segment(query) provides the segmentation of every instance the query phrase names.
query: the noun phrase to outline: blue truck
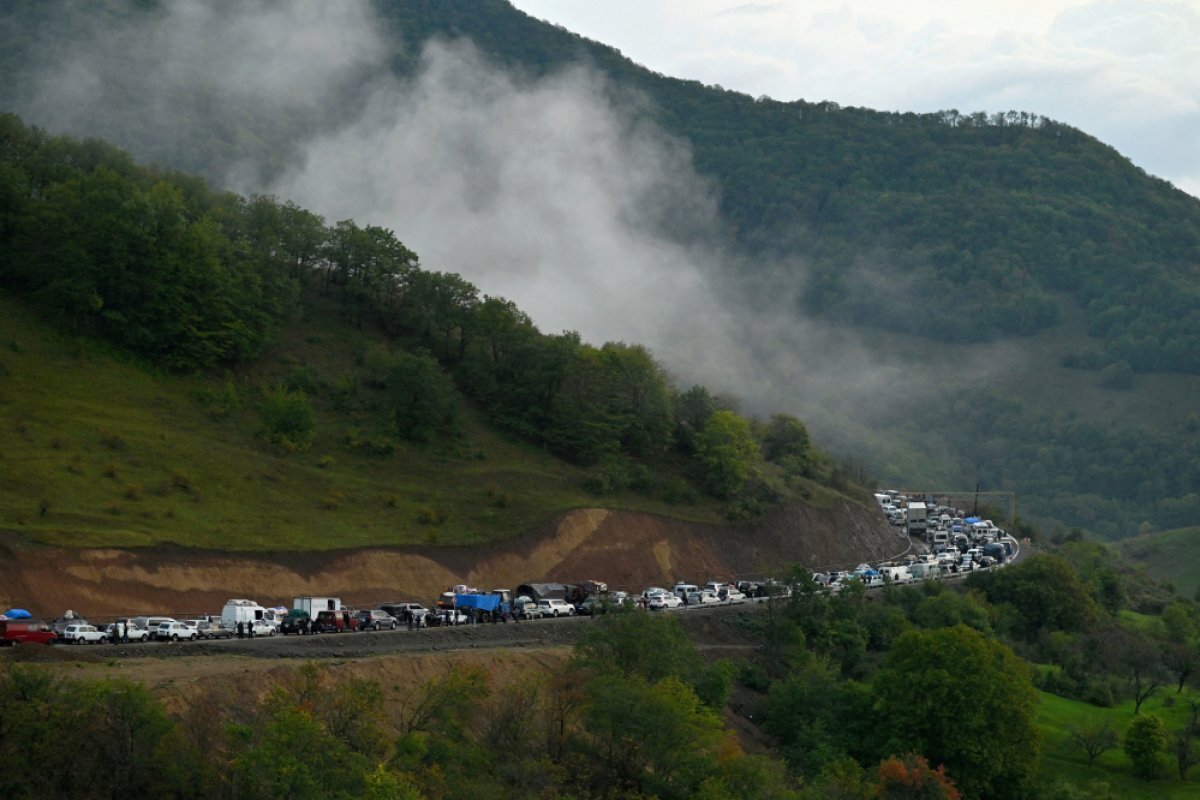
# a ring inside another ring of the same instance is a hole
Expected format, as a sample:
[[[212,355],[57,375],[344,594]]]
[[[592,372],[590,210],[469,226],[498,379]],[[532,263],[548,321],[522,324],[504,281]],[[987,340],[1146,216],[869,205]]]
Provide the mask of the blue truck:
[[[455,595],[455,607],[460,611],[474,609],[480,622],[490,621],[494,618],[505,618],[511,611],[511,603],[509,599],[507,590],[498,590],[490,593],[468,593]]]

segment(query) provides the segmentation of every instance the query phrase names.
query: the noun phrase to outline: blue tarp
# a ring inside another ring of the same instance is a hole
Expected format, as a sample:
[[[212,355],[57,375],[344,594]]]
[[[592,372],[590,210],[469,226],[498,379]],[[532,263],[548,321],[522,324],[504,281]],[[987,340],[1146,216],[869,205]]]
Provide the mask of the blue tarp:
[[[489,612],[493,612],[501,606],[502,598],[498,595],[462,594],[458,594],[454,596],[457,609],[474,608]]]
[[[982,521],[979,517],[967,517],[964,521],[968,524],[973,524]]]
[[[10,609],[3,614],[10,619],[30,619],[33,615],[25,609]]]

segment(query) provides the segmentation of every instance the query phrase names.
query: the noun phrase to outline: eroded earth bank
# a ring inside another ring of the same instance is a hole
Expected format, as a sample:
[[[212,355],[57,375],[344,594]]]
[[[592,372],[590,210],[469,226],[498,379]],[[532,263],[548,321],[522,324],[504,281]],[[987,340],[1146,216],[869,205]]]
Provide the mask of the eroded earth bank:
[[[50,618],[69,608],[94,616],[146,613],[216,613],[230,597],[251,597],[266,605],[287,604],[294,595],[341,596],[346,603],[364,605],[390,600],[415,600],[428,603],[448,586],[463,582],[483,588],[514,587],[523,582],[601,580],[629,590],[686,579],[697,582],[712,578],[766,576],[798,561],[814,568],[845,566],[895,556],[907,548],[907,540],[896,535],[875,511],[844,500],[825,510],[797,504],[780,507],[757,520],[727,525],[701,525],[643,513],[583,508],[566,513],[530,535],[505,543],[480,547],[435,547],[380,548],[300,553],[227,553],[167,547],[136,549],[73,549],[41,546],[11,535],[0,541],[0,608],[18,605]]]

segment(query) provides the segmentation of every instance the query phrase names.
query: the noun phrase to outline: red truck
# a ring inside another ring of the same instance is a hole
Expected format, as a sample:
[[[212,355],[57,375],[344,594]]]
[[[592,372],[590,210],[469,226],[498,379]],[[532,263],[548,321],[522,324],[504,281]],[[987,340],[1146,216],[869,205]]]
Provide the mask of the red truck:
[[[30,619],[5,619],[0,621],[0,643],[11,646],[15,646],[29,642],[52,645],[56,639],[56,635],[46,623],[40,620]]]

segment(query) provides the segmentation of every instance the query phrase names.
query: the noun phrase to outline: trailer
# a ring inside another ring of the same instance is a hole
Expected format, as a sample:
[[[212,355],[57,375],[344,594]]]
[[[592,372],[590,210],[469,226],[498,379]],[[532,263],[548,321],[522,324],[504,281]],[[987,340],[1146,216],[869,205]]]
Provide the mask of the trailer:
[[[293,597],[292,608],[308,612],[309,616],[314,619],[320,611],[338,611],[342,610],[342,603],[339,597],[308,597]]]
[[[916,535],[923,536],[927,528],[927,505],[923,502],[910,502],[905,510],[905,519],[909,535]]]

